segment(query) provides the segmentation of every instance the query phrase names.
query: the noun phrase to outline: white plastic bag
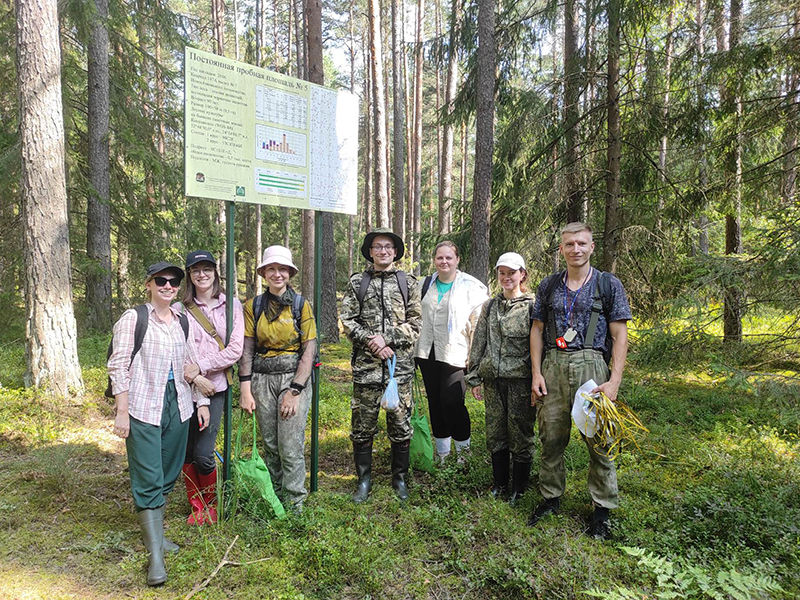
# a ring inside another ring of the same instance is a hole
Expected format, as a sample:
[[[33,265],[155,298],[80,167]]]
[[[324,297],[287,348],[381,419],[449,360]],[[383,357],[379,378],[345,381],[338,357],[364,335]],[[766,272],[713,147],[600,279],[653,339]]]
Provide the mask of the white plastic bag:
[[[398,386],[394,376],[396,363],[396,355],[392,355],[388,360],[389,376],[389,381],[381,399],[381,407],[388,411],[394,411],[399,407],[400,401]]]
[[[583,393],[590,394],[597,385],[592,378],[579,388],[575,394],[572,411],[573,420],[580,432],[588,438],[593,438],[597,432],[595,411],[589,402],[582,397]]]

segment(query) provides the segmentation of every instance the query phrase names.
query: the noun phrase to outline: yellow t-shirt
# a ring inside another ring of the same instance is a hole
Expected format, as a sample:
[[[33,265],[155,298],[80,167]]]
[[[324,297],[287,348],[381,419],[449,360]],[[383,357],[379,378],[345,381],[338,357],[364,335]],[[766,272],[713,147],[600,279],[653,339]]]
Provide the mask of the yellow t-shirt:
[[[309,303],[305,301],[301,311],[300,336],[298,336],[291,310],[289,305],[284,306],[278,318],[270,322],[267,318],[267,309],[266,304],[258,323],[257,334],[254,324],[253,299],[249,299],[245,304],[244,309],[245,337],[255,337],[257,341],[257,348],[268,348],[267,352],[258,354],[265,357],[272,357],[284,354],[300,352],[300,342],[304,343],[317,337],[315,320]]]

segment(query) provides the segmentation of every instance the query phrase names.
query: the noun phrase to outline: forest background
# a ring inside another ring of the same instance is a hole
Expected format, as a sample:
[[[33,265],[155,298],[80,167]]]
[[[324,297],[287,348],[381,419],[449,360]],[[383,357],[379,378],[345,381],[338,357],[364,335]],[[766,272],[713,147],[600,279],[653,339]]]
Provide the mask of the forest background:
[[[595,229],[595,265],[616,273],[625,284],[636,317],[632,359],[635,370],[702,372],[705,383],[731,382],[736,393],[769,398],[764,382],[780,388],[778,442],[791,459],[782,481],[797,481],[797,374],[800,357],[800,209],[797,186],[800,103],[800,3],[796,0],[703,0],[427,1],[207,0],[64,0],[46,14],[27,0],[0,3],[0,123],[0,350],[12,360],[2,378],[5,393],[32,385],[44,396],[85,404],[98,391],[86,369],[104,343],[116,315],[142,299],[145,266],[163,258],[181,263],[188,249],[208,248],[225,262],[223,203],[183,196],[182,55],[186,44],[358,94],[361,98],[359,215],[323,215],[322,336],[329,343],[340,339],[335,306],[350,273],[364,268],[358,250],[363,234],[376,226],[390,226],[408,241],[404,268],[423,275],[431,271],[431,250],[439,239],[454,239],[462,249],[462,268],[491,283],[491,262],[504,251],[517,250],[527,259],[532,282],[558,267],[558,230],[565,222],[582,218]],[[292,248],[302,269],[296,287],[312,296],[315,214],[273,207],[238,204],[234,275],[241,299],[261,291],[255,269],[263,247],[280,242]],[[781,506],[785,517],[798,512],[796,495]]]

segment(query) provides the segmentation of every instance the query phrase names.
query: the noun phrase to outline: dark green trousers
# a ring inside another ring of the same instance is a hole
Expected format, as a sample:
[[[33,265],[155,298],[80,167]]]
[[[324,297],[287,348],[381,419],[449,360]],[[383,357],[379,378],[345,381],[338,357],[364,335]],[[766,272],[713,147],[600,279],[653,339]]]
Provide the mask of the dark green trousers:
[[[130,433],[126,441],[127,454],[132,493],[137,511],[158,508],[165,503],[167,494],[171,492],[180,473],[185,457],[189,427],[189,420],[181,422],[176,390],[174,381],[168,381],[164,394],[164,400],[160,426],[151,425],[130,417]]]

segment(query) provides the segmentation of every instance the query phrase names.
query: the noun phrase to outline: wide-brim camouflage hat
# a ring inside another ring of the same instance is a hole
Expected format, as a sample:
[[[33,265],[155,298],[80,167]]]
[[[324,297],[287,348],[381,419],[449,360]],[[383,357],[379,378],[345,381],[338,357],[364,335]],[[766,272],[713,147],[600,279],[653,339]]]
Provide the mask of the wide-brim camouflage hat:
[[[388,228],[379,228],[370,232],[366,235],[362,244],[361,252],[368,262],[374,262],[370,254],[370,248],[376,236],[386,236],[392,239],[396,250],[395,262],[404,256],[404,243],[400,236],[396,234]]]

